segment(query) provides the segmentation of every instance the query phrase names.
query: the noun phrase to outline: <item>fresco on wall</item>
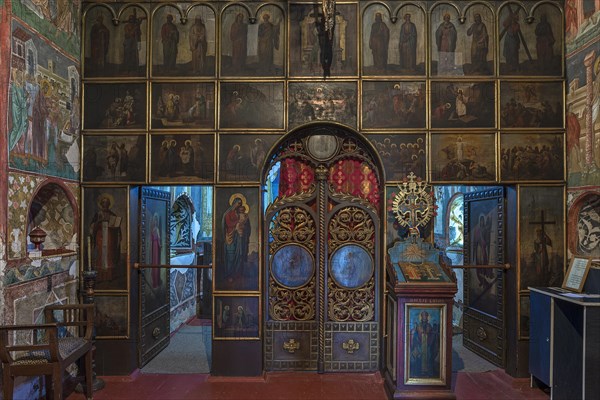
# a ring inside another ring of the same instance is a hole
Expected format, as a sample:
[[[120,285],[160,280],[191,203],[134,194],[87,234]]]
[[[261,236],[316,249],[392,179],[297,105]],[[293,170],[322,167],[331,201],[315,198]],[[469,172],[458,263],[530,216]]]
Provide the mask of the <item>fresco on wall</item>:
[[[432,134],[430,147],[431,181],[454,182],[467,182],[471,181],[482,182],[494,181],[496,177],[495,150],[495,133],[477,133],[473,134]]]
[[[505,81],[500,83],[500,124],[501,128],[563,128],[563,110],[564,106],[563,99],[563,84],[561,81],[547,82],[509,82]]]
[[[500,180],[505,181],[564,181],[564,137],[562,133],[555,134],[551,133],[543,134],[509,133],[503,132],[500,136]]]
[[[339,122],[355,128],[357,124],[357,84],[354,82],[326,82],[322,83],[310,82],[293,82],[288,84],[288,128],[292,128],[305,123],[324,120]]]
[[[187,20],[184,25],[181,21],[181,16],[178,9],[168,5],[156,9],[153,15],[152,32],[152,75],[157,76],[214,76],[215,72],[216,25],[214,11],[209,7],[201,5],[194,6],[187,15]]]
[[[382,75],[425,75],[425,14],[421,8],[411,4],[402,6],[396,15],[397,21],[393,24],[390,19],[390,14],[387,8],[380,4],[371,4],[363,11],[362,24],[363,33],[362,38],[362,61],[363,75],[377,76]]]
[[[494,14],[490,8],[482,4],[475,4],[468,7],[465,11],[465,23],[460,23],[456,10],[448,5],[441,4],[432,9],[431,20],[431,64],[432,74],[440,76],[459,75],[490,75],[494,74],[495,38],[495,25]]]
[[[130,83],[114,84],[86,84],[84,87],[84,129],[112,130],[123,129],[144,129],[146,126],[146,87],[145,83]]]
[[[151,128],[156,129],[214,129],[215,119],[215,91],[213,83],[195,82],[197,83],[186,82],[188,83],[152,83],[152,115]]]
[[[143,8],[135,6],[123,7],[117,16],[117,25],[114,25],[113,16],[105,7],[92,7],[86,12],[84,46],[84,71],[86,76],[93,77],[141,77],[146,76],[146,62],[148,51],[147,27],[148,27],[147,15]]]
[[[597,186],[600,181],[600,40],[596,38],[595,42],[591,43],[585,49],[570,56],[567,61],[568,81],[566,126],[567,130],[568,183],[570,187],[587,186]],[[595,30],[600,33],[600,24]]]
[[[13,21],[12,28],[13,49],[10,64],[10,82],[8,100],[8,139],[9,161],[12,168],[70,179],[77,179],[79,168],[79,147],[78,140],[80,132],[79,94],[79,73],[75,63],[55,50],[36,34],[18,23]]]
[[[210,134],[206,135],[164,135],[152,134],[151,139],[151,174],[150,178],[152,182],[212,182],[214,178],[214,135]]]
[[[377,151],[383,163],[386,176],[386,181],[401,181],[413,171],[417,178],[426,179],[426,154],[427,150],[425,134],[416,134],[396,135],[368,135],[368,138]]]
[[[501,75],[514,75],[560,76],[562,72],[562,50],[563,44],[561,33],[563,29],[563,17],[561,11],[552,4],[543,4],[535,9],[532,20],[528,18],[524,9],[514,3],[507,3],[499,9],[498,25],[499,37],[499,69]]]
[[[219,126],[223,129],[237,128],[258,129],[283,129],[284,125],[284,87],[283,82],[266,82],[260,83],[222,82],[220,94],[220,113]]]
[[[80,53],[80,27],[81,1],[63,0],[48,1],[30,0],[22,0],[20,1],[12,1],[12,13],[31,26],[36,27],[37,32],[44,36],[74,57],[78,57]]]
[[[520,290],[527,290],[529,286],[560,286],[563,280],[564,270],[564,233],[564,188],[560,186],[520,186],[519,191],[519,236],[520,258],[519,262]]]
[[[110,182],[139,182],[144,183],[146,179],[146,135],[104,135],[100,136],[96,135],[84,135],[83,142],[83,181],[91,183]]]
[[[35,175],[15,173],[10,173],[7,178],[8,182],[8,190],[7,197],[8,201],[7,226],[11,227],[7,234],[9,239],[7,245],[8,259],[18,259],[26,257],[26,246],[30,244],[29,239],[26,235],[27,231],[27,224],[30,219],[29,212],[29,207],[31,199],[43,183],[46,178]],[[75,200],[78,205],[79,191],[78,185],[73,183],[66,183],[65,185],[68,189]],[[70,214],[65,214],[68,219]],[[64,212],[69,213],[69,211]]]
[[[598,32],[600,28],[600,5],[594,2],[582,0],[565,0],[565,27],[567,51],[570,52],[579,48],[586,43],[598,39]]]
[[[321,5],[315,4],[291,4],[290,9],[290,36],[289,41],[290,75],[297,76],[317,77],[322,76],[353,76],[357,75],[358,56],[357,51],[357,4],[340,4],[336,5],[335,33],[332,45],[327,39]]]
[[[426,82],[412,82],[362,81],[362,129],[372,129],[376,128],[383,129],[424,128],[426,123]]]
[[[251,181],[258,182],[260,178],[259,174],[262,170],[264,162],[269,150],[276,140],[280,138],[280,135],[254,135],[256,136],[242,134],[238,135],[221,134],[219,137],[219,182],[223,182],[230,181],[234,182],[243,181]]]
[[[27,232],[30,232],[37,227],[43,229],[47,235],[42,245],[42,255],[58,255],[62,253],[72,253],[77,249],[78,239],[78,224],[79,216],[74,215],[80,211],[72,205],[65,189],[56,183],[45,183],[37,192],[31,202],[28,218]],[[34,244],[28,244],[28,250],[34,250]]]
[[[260,8],[255,16],[250,16],[244,7],[233,5],[225,9],[222,14],[221,37],[221,76],[283,76],[285,72],[286,39],[285,30],[286,22],[282,10],[274,5],[267,5]],[[250,17],[257,19],[250,22]]]
[[[215,253],[214,286],[216,291],[242,291],[259,290],[258,276],[259,272],[259,262],[258,189],[249,187],[243,188],[236,188],[222,187],[216,189],[215,198],[216,209],[215,214]]]
[[[495,126],[495,86],[494,82],[474,82],[470,83],[462,82],[431,82],[431,128],[465,128],[482,127],[491,128]]]
[[[600,194],[596,191],[591,191],[583,194],[576,198],[570,208],[568,219],[570,223],[568,227],[568,243],[571,254],[587,257],[600,258]]]

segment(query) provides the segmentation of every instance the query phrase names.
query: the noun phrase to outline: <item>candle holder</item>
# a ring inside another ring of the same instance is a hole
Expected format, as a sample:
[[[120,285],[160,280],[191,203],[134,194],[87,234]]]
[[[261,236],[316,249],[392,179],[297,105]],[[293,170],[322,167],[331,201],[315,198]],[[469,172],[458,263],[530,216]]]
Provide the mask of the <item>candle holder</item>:
[[[83,271],[83,291],[82,295],[84,304],[94,304],[95,295],[95,291],[94,291],[97,274],[97,272],[92,270]],[[105,383],[102,379],[97,377],[95,370],[95,355],[92,360],[92,381],[93,379],[92,388],[93,392],[99,391],[105,387]],[[81,382],[75,387],[75,391],[79,393],[85,393],[85,387]],[[92,341],[95,342],[96,332],[95,325],[92,334]],[[95,354],[96,349],[94,344],[92,351]]]

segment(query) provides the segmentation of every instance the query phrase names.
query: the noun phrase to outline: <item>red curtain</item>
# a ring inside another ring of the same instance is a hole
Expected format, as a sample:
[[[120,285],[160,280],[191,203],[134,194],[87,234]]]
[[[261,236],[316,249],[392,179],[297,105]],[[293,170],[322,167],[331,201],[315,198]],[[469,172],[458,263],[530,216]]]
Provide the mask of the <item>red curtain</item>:
[[[287,158],[281,162],[279,184],[279,196],[290,196],[297,193],[308,191],[311,185],[314,181],[314,169],[307,164],[292,158]]]
[[[343,159],[338,161],[335,165],[330,168],[329,177],[329,182],[337,192],[350,194],[354,196],[364,198],[379,209],[380,192],[378,179],[376,174],[368,164],[359,160],[347,159]],[[301,161],[291,158],[282,160],[280,170],[279,196],[289,196],[306,191],[315,180],[313,167]]]
[[[338,161],[330,170],[329,182],[334,187],[337,192],[346,193],[366,199],[378,209],[380,206],[379,202],[380,198],[379,184],[376,173],[372,169],[367,163],[358,160],[346,159]]]

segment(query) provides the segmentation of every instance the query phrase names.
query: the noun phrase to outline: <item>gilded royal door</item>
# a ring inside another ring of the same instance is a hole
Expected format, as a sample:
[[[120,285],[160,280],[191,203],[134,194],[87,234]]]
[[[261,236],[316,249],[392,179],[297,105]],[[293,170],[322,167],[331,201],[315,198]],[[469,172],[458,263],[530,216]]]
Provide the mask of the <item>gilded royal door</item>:
[[[337,126],[305,128],[280,145],[271,159],[266,182],[265,241],[265,350],[265,370],[312,370],[320,372],[339,371],[376,371],[379,367],[380,328],[379,289],[381,280],[380,243],[380,181],[379,170],[366,145]]]

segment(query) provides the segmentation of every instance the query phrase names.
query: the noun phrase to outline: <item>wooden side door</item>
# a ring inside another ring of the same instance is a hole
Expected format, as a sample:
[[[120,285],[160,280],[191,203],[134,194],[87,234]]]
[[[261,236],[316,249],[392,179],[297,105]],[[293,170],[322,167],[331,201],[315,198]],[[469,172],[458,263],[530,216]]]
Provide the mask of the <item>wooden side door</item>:
[[[464,194],[464,265],[499,265],[501,268],[473,268],[465,270],[464,279],[464,290],[463,339],[464,346],[499,367],[504,367],[506,340],[505,334],[504,299],[505,276],[502,267],[504,263],[504,191],[502,187]]]
[[[170,250],[169,225],[171,207],[170,202],[170,193],[150,188],[142,188],[140,214],[140,234],[141,250],[140,259],[142,265],[153,266],[157,268],[141,268],[140,273],[139,302],[140,306],[140,333],[139,364],[140,368],[146,364],[168,346],[170,338],[170,276],[168,267]]]

